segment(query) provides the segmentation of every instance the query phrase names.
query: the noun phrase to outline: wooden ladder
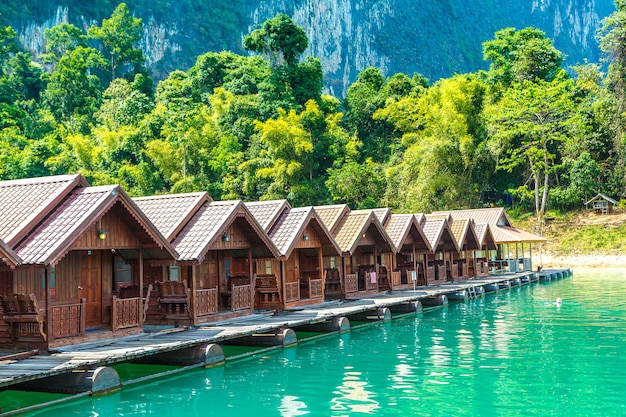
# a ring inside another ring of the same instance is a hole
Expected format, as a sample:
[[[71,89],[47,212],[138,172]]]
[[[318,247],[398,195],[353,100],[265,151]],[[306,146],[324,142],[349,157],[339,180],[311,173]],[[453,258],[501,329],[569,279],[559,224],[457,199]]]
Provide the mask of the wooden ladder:
[[[471,286],[472,287],[468,287],[467,290],[469,299],[473,299],[476,298],[476,291],[475,287]]]

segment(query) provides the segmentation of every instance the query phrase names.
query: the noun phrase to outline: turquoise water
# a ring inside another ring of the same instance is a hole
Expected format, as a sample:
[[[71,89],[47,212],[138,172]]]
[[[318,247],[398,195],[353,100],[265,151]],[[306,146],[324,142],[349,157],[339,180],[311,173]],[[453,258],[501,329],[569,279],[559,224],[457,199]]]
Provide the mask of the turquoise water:
[[[300,416],[408,415],[423,416],[626,416],[626,271],[598,270],[576,270],[574,277],[547,284],[534,284],[463,303],[457,303],[419,315],[371,326],[232,362],[219,367],[188,372],[142,385],[126,387],[120,392],[103,397],[82,399],[29,414],[40,416]],[[554,302],[558,296],[564,300],[559,308]]]

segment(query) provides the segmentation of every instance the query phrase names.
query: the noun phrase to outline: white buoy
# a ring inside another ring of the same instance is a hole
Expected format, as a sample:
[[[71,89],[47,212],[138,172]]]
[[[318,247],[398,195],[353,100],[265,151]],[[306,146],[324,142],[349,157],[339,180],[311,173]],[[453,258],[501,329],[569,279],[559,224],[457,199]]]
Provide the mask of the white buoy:
[[[557,307],[560,307],[562,304],[562,300],[559,296],[558,298],[557,296],[556,301],[555,303]]]

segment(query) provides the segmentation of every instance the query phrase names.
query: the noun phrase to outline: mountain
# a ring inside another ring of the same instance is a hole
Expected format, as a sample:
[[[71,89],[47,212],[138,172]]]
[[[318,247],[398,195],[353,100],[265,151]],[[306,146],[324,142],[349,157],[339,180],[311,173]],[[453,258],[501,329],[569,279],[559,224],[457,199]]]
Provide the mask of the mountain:
[[[230,0],[129,0],[125,3],[135,15],[143,19],[144,34],[142,44],[150,71],[157,79],[161,79],[174,69],[186,69],[193,65],[197,56],[209,51],[229,50],[243,54],[242,37],[280,11],[288,14],[305,30],[309,39],[309,47],[305,54],[320,58],[323,66],[327,91],[337,96],[343,96],[360,71],[370,66],[380,67],[387,76],[401,71],[408,75],[420,73],[432,81],[458,73],[471,72],[488,66],[482,59],[482,42],[493,38],[495,31],[507,27],[521,28],[531,26],[539,28],[555,41],[555,46],[567,55],[566,65],[600,61],[596,31],[602,19],[615,10],[613,0],[485,0],[473,1],[451,0]],[[10,25],[18,32],[21,43],[36,55],[45,50],[43,30],[66,21],[85,28],[110,16],[118,2],[107,0],[4,0],[0,6],[0,25]]]

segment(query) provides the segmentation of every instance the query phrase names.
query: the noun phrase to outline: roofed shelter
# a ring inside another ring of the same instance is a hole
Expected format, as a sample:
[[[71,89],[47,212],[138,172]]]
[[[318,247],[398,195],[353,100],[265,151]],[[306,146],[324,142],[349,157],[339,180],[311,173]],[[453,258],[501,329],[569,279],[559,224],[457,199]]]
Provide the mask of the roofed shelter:
[[[377,293],[382,289],[390,289],[389,272],[392,268],[392,258],[396,250],[376,214],[373,210],[361,210],[351,211],[344,205],[333,206],[316,206],[315,211],[320,213],[320,217],[329,230],[342,251],[341,281],[340,294],[332,295],[341,298],[356,298]]]
[[[432,248],[426,236],[422,230],[418,220],[413,214],[391,214],[387,219],[385,226],[387,232],[397,250],[394,261],[393,271],[391,273],[391,290],[401,290],[413,288],[414,285],[426,285],[426,255],[432,252]]]
[[[278,252],[266,233],[240,200],[214,202],[206,193],[192,193],[190,194],[156,196],[135,199],[139,205],[158,227],[165,228],[170,224],[168,236],[179,255],[175,266],[169,268],[167,281],[182,282],[190,294],[185,311],[171,309],[167,306],[161,305],[162,316],[150,319],[160,323],[179,323],[198,324],[250,314],[254,313],[254,259],[278,257]]]
[[[11,293],[31,297],[33,312],[40,324],[15,322],[12,330],[13,342],[45,348],[79,343],[94,339],[111,338],[142,331],[144,298],[140,296],[122,300],[115,297],[113,290],[119,281],[135,281],[142,284],[144,263],[150,260],[174,259],[177,253],[119,186],[87,187],[81,176],[72,186],[61,186],[53,193],[37,195],[32,190],[39,190],[54,182],[54,177],[33,179],[0,183],[0,195],[12,195],[10,200],[0,199],[2,210],[15,203],[21,205],[28,200],[35,209],[26,217],[17,212],[15,217],[23,226],[10,232],[16,253],[22,261],[12,273]]]
[[[445,213],[449,215],[454,219],[465,219],[469,218],[473,219],[475,223],[487,223],[489,226],[497,246],[497,250],[490,252],[489,264],[492,271],[496,272],[501,271],[515,272],[532,270],[532,243],[537,243],[546,242],[545,238],[518,229],[512,226],[504,208],[500,207],[498,208],[486,208],[448,211],[439,213]]]
[[[473,255],[473,262],[469,262],[469,275],[479,277],[488,275],[489,271],[489,263],[488,265],[489,252],[498,250],[490,226],[486,223],[475,223],[474,226],[479,241],[480,249],[475,251]]]
[[[451,259],[448,261],[452,279],[454,281],[466,279],[470,277],[469,271],[470,266],[473,262],[473,257],[474,251],[480,249],[480,244],[479,239],[476,233],[474,222],[472,219],[452,219],[450,224],[452,232],[459,246],[460,251],[457,253],[451,253]]]
[[[612,207],[618,204],[617,201],[603,194],[599,193],[591,199],[584,204],[587,208],[591,203],[591,209],[595,211],[598,214],[610,214]]]
[[[427,285],[451,281],[452,279],[451,272],[448,266],[451,259],[451,254],[459,251],[459,247],[450,227],[448,216],[434,215],[427,215],[417,214],[416,216],[421,220],[420,225],[431,246],[433,252],[426,255],[426,277]]]
[[[268,234],[279,251],[280,257],[279,275],[280,279],[282,303],[280,309],[313,304],[323,302],[325,297],[325,283],[327,279],[327,273],[324,267],[324,256],[340,256],[341,250],[338,246],[313,207],[292,208],[287,204],[283,204],[278,216],[274,216],[271,222],[265,222]],[[271,207],[276,205],[275,201],[263,202],[245,203],[256,216],[271,212]],[[257,272],[265,270],[266,275],[275,270],[271,268],[271,260],[265,260],[265,265],[257,265]],[[257,285],[257,299],[264,305],[264,288]],[[257,279],[262,279],[260,273]]]

